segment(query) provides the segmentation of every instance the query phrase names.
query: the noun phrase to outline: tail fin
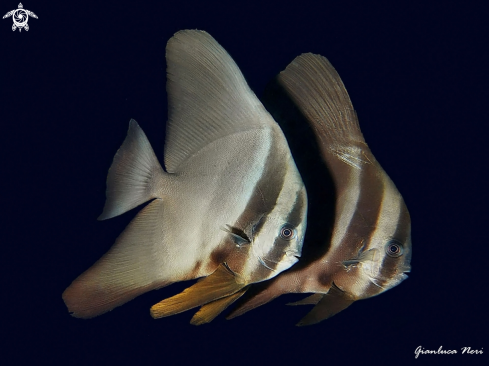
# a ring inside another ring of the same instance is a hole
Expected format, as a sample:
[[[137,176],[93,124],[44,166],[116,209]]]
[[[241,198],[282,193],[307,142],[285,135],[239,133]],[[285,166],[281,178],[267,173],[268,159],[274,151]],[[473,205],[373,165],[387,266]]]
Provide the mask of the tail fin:
[[[127,136],[122,145],[117,152],[113,160],[112,165],[109,170],[107,180],[106,201],[104,209],[98,219],[103,220],[117,216],[153,198],[157,198],[158,181],[162,179],[166,174],[161,167],[156,157],[146,136],[135,120],[131,119]]]
[[[62,296],[68,309],[74,317],[89,318],[100,315],[124,303],[145,292],[171,284],[164,280],[159,272],[158,262],[163,234],[161,227],[163,212],[163,201],[157,198],[142,210],[119,237],[113,247],[98,261],[90,268],[78,277],[65,291]]]

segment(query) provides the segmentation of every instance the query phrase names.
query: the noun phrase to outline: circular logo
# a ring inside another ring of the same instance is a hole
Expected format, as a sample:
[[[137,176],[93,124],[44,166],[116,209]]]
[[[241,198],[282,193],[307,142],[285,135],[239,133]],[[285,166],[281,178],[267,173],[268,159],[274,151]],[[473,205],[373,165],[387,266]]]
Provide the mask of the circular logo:
[[[17,9],[13,14],[13,21],[16,26],[20,28],[24,27],[27,23],[28,19],[28,15],[26,11],[23,9]]]

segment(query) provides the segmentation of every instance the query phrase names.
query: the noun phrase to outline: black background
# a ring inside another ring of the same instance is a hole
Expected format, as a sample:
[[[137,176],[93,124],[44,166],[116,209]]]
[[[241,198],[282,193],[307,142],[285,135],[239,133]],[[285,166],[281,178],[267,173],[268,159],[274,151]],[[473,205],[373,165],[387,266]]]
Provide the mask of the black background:
[[[0,364],[130,364],[195,365],[355,364],[379,358],[386,364],[486,364],[488,355],[460,355],[461,347],[468,346],[489,352],[487,290],[488,243],[487,112],[488,18],[484,8],[468,2],[414,1],[352,2],[345,1],[219,2],[189,1],[141,2],[23,2],[25,8],[36,13],[40,19],[29,19],[30,31],[11,31],[12,18],[0,20],[0,164],[1,203],[0,256],[1,309],[0,328]],[[297,295],[287,295],[230,322],[221,316],[209,325],[194,327],[189,324],[191,312],[155,321],[149,315],[149,306],[180,291],[189,284],[178,284],[144,295],[111,312],[88,321],[70,317],[60,295],[73,279],[105,253],[136,212],[106,221],[97,221],[105,200],[105,178],[113,156],[125,137],[130,118],[136,119],[147,134],[158,157],[162,158],[167,108],[165,85],[165,44],[176,31],[187,28],[207,30],[232,56],[259,97],[269,81],[300,53],[313,52],[326,56],[340,73],[359,116],[361,128],[372,151],[402,193],[412,216],[413,259],[410,279],[382,295],[359,303],[319,325],[299,328],[293,326],[309,308],[284,306]],[[417,346],[458,350],[458,355],[422,355],[415,361],[414,352]],[[17,7],[16,1],[0,1],[2,15]]]

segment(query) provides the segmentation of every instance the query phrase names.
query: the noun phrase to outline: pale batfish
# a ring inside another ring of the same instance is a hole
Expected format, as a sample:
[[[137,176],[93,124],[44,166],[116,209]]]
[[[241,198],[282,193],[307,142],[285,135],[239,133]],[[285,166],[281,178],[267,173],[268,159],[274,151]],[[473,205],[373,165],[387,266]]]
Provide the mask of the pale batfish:
[[[397,285],[408,277],[405,273],[410,271],[411,248],[410,217],[404,201],[394,184],[376,160],[366,143],[360,130],[356,115],[347,92],[339,76],[327,59],[318,55],[304,54],[296,58],[278,77],[277,81],[313,130],[323,160],[331,175],[335,191],[334,216],[331,233],[328,222],[324,222],[324,240],[310,244],[306,238],[303,255],[297,265],[268,282],[257,285],[260,289],[238,306],[228,318],[233,318],[266,303],[283,294],[290,293],[314,293],[307,298],[291,305],[310,304],[316,305],[297,325],[314,324],[330,317],[346,308],[355,301],[375,296]],[[315,199],[311,192],[308,188],[311,201]],[[308,250],[310,245],[315,246],[314,250]]]
[[[249,284],[269,279],[296,263],[301,252],[306,223],[307,202],[306,191],[281,129],[250,89],[237,66],[225,50],[207,32],[189,30],[176,33],[168,42],[166,52],[168,81],[169,117],[164,155],[165,171],[161,167],[145,135],[137,123],[131,120],[127,137],[115,156],[107,177],[107,200],[100,219],[112,218],[146,202],[152,201],[141,210],[104,256],[70,285],[63,294],[64,301],[74,317],[89,318],[102,314],[149,290],[160,288],[175,282],[208,276],[186,292],[185,300],[175,304],[159,303],[152,308],[153,317],[167,316],[213,300],[244,292]]]

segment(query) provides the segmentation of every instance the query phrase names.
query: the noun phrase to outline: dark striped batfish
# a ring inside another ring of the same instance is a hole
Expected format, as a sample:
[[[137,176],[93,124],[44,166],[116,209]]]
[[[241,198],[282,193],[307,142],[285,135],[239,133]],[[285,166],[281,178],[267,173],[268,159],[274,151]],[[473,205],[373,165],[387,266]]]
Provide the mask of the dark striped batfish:
[[[174,302],[162,302],[152,307],[152,317],[168,316],[222,297],[243,293],[250,284],[271,278],[299,261],[306,224],[307,201],[306,192],[282,131],[250,89],[237,66],[225,50],[207,32],[192,30],[177,32],[169,41],[166,48],[169,113],[164,159],[166,171],[162,169],[144,133],[135,121],[131,120],[127,137],[115,156],[107,177],[107,200],[100,220],[111,218],[151,200],[137,215],[105,255],[71,284],[62,295],[65,303],[74,317],[89,318],[106,312],[147,291],[163,287],[175,282],[208,276],[189,289]]]
[[[297,325],[314,324],[330,317],[346,308],[355,301],[377,295],[397,285],[408,277],[405,273],[410,271],[411,250],[410,217],[404,201],[394,184],[376,160],[366,143],[360,130],[356,115],[347,92],[338,74],[325,57],[312,54],[303,54],[295,59],[277,78],[277,82],[296,106],[314,132],[323,161],[330,173],[336,192],[334,206],[334,218],[331,236],[326,235],[328,223],[324,223],[324,235],[327,239],[320,243],[324,251],[308,251],[310,243],[306,237],[303,255],[297,265],[268,282],[258,285],[261,289],[236,308],[228,318],[233,318],[266,303],[283,294],[290,293],[313,293],[313,295],[290,305],[312,304],[316,306]]]

